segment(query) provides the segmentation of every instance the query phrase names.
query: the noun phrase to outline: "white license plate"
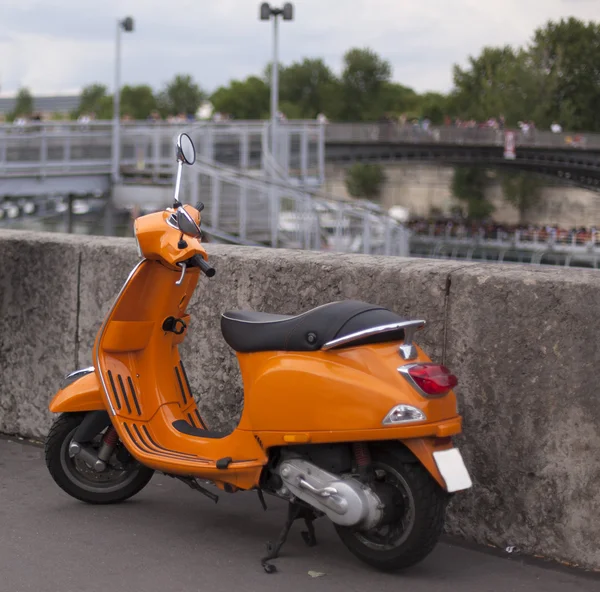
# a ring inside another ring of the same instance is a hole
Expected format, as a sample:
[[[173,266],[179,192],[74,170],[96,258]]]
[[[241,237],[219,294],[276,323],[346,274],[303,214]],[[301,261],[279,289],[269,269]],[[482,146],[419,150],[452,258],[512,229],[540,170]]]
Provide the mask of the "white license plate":
[[[472,482],[460,452],[457,448],[447,450],[434,452],[433,455],[437,466],[446,484],[447,490],[450,493],[467,489],[472,488]]]

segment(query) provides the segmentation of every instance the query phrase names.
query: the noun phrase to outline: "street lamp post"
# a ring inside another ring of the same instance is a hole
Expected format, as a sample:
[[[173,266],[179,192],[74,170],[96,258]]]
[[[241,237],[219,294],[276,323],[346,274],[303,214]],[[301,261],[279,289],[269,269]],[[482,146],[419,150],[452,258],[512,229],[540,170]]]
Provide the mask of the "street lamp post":
[[[116,40],[115,73],[115,82],[113,106],[113,154],[112,177],[113,184],[117,184],[120,180],[120,93],[121,45],[121,30],[128,32],[132,32],[134,28],[134,20],[130,17],[117,21]]]
[[[294,12],[293,5],[289,3],[284,4],[283,8],[276,8],[271,6],[266,2],[261,4],[260,9],[260,20],[270,20],[273,16],[273,54],[271,70],[271,152],[274,158],[276,154],[277,134],[278,100],[279,90],[278,70],[279,66],[278,53],[278,17],[282,16],[284,20],[288,21],[293,20]]]
[[[134,21],[130,16],[122,20],[117,20],[116,39],[115,72],[115,85],[113,99],[112,153],[112,165],[111,169],[112,191],[113,195],[109,195],[106,206],[104,225],[104,234],[110,236],[113,234],[113,200],[115,188],[120,181],[120,154],[121,150],[120,137],[120,90],[121,42],[121,30],[128,32],[132,32],[134,28]]]

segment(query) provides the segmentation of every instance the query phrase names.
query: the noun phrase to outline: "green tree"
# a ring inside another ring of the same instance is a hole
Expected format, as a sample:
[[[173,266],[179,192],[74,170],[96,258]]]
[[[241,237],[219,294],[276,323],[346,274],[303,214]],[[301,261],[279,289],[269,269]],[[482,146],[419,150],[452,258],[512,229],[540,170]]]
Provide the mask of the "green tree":
[[[268,117],[270,105],[270,93],[269,88],[263,80],[255,76],[251,76],[243,81],[232,80],[229,85],[221,87],[214,92],[210,99],[216,111],[232,115],[234,118],[243,120],[264,119]]]
[[[573,17],[555,22],[550,22],[535,31],[529,53],[532,65],[551,82],[550,88],[546,90],[547,99],[549,103],[548,118],[558,120],[567,128],[584,131],[600,131],[600,111],[597,107],[600,103],[600,23],[594,22],[586,23]]]
[[[341,84],[343,91],[343,107],[341,115],[347,121],[373,120],[382,115],[385,85],[390,82],[391,74],[391,66],[389,62],[383,59],[370,49],[360,49],[356,48],[348,51],[344,57],[344,68],[341,79]]]
[[[159,107],[164,115],[176,115],[182,113],[188,115],[195,114],[205,97],[204,93],[194,81],[190,75],[177,75],[171,82],[167,84],[163,92],[159,95],[158,99]]]
[[[444,118],[448,113],[448,100],[446,96],[440,93],[430,92],[419,97],[419,114],[423,117],[427,117],[433,125],[440,125],[444,123]]]
[[[452,193],[458,199],[466,203],[467,209],[467,218],[478,221],[487,218],[494,210],[494,206],[486,199],[485,190],[488,183],[485,169],[476,167],[455,167],[452,183]]]
[[[279,109],[281,113],[283,113],[288,120],[298,120],[306,118],[303,113],[302,108],[298,103],[291,101],[281,101],[279,104]]]
[[[330,68],[320,59],[305,59],[301,62],[292,63],[289,67],[282,68],[280,75],[280,99],[285,102],[294,103],[300,108],[301,117],[308,118],[315,118],[319,113],[330,111],[330,100],[333,87],[339,83]]]
[[[480,121],[484,121],[490,117],[505,114],[508,119],[524,117],[527,105],[516,105],[520,112],[516,113],[509,108],[517,101],[517,97],[513,94],[515,85],[515,79],[520,79],[519,69],[525,66],[523,56],[518,56],[510,46],[499,48],[485,47],[478,57],[470,57],[468,67],[464,68],[455,65],[453,71],[454,88],[451,100],[456,114],[463,118],[473,118]]]
[[[345,182],[348,193],[353,197],[370,199],[374,200],[380,197],[386,178],[384,170],[382,166],[378,164],[364,163],[355,163],[347,170]]]
[[[541,183],[539,177],[530,173],[522,171],[502,171],[500,178],[504,199],[518,209],[520,223],[524,223],[528,213],[532,211],[541,201]]]
[[[381,107],[383,112],[389,112],[398,115],[415,112],[418,108],[421,100],[419,94],[411,88],[402,85],[398,83],[386,82],[383,86],[381,91],[380,100]]]
[[[100,100],[96,111],[94,111],[97,120],[105,120],[112,119],[114,114],[113,95],[107,95]]]
[[[75,117],[77,117],[83,113],[95,113],[97,114],[104,109],[107,102],[108,94],[106,85],[96,84],[91,84],[82,89],[80,96],[79,106],[75,113]]]
[[[15,106],[11,114],[10,119],[14,119],[21,116],[28,116],[32,114],[33,110],[33,98],[30,92],[27,88],[21,88],[18,92],[16,97]]]
[[[157,108],[157,102],[151,87],[147,85],[130,86],[126,85],[121,89],[120,106],[120,111],[121,115],[127,114],[136,120],[140,120],[147,119],[151,112]]]

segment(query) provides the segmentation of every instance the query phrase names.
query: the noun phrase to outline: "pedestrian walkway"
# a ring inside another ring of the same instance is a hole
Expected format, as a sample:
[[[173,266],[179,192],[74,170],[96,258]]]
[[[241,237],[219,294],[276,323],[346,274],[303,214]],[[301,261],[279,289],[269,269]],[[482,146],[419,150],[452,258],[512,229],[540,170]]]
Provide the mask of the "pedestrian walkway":
[[[373,571],[355,560],[337,539],[332,527],[324,521],[316,522],[319,545],[312,549],[304,546],[297,528],[293,530],[283,555],[277,562],[279,572],[272,575],[264,573],[259,562],[267,540],[275,538],[284,520],[285,505],[268,499],[269,510],[264,513],[255,494],[223,495],[217,505],[172,479],[157,475],[140,495],[125,504],[110,506],[89,506],[72,499],[55,486],[45,468],[42,448],[11,438],[0,438],[0,591],[7,592],[102,592],[108,590],[128,590],[132,592],[228,592],[232,590],[304,592],[308,590],[335,592],[369,591],[392,592],[510,592],[597,592],[600,588],[600,578],[495,556],[486,552],[467,549],[448,542],[439,545],[430,557],[418,567],[402,574],[384,574]]]

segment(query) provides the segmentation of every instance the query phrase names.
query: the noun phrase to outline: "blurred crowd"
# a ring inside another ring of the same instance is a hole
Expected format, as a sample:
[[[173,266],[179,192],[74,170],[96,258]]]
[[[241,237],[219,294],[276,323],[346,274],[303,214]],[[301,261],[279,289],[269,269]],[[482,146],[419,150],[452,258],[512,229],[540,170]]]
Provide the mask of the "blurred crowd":
[[[490,117],[484,121],[478,121],[474,119],[462,119],[457,117],[453,118],[449,116],[444,117],[443,127],[450,127],[462,129],[479,129],[483,130],[487,129],[503,131],[507,129],[505,117],[501,115],[498,117]],[[402,128],[409,127],[418,128],[424,131],[428,131],[432,126],[432,122],[428,117],[408,118],[405,113],[397,117],[388,113],[380,118],[379,122],[388,124],[397,125]],[[534,134],[538,128],[533,120],[524,120],[518,122],[517,126],[521,133],[526,136]],[[556,121],[551,124],[550,129],[553,133],[563,133],[563,127]]]
[[[234,117],[230,114],[211,111],[200,117],[196,114],[179,113],[162,117],[158,110],[153,110],[147,118],[147,122],[184,123],[191,122],[198,119],[209,120],[217,123],[233,121]],[[491,117],[485,121],[478,121],[474,119],[463,119],[446,116],[442,127],[450,127],[462,129],[479,130],[489,129],[503,131],[506,127],[505,119],[502,115],[498,117]],[[379,117],[379,123],[394,127],[419,129],[426,132],[431,130],[434,126],[428,117],[408,118],[406,114],[395,116],[388,113]],[[49,117],[35,113],[27,116],[20,116],[13,121],[14,125],[18,127],[25,127],[33,123],[45,121]],[[534,134],[537,129],[534,120],[518,121],[518,128],[525,136]],[[77,121],[83,125],[88,125],[98,119],[94,112],[87,112],[79,115]],[[557,122],[553,122],[549,129],[555,133],[562,133],[562,126]],[[316,118],[319,123],[329,123],[327,116],[320,112]],[[131,122],[136,120],[128,113],[124,113],[120,119],[124,122]],[[277,116],[279,121],[284,122],[288,120],[285,114],[280,111]]]
[[[553,225],[507,225],[490,222],[485,224],[471,223],[449,219],[445,220],[433,220],[422,218],[415,218],[406,224],[414,234],[441,237],[450,237],[459,239],[474,238],[485,240],[496,240],[507,241],[517,238],[521,241],[534,242],[553,242],[557,244],[571,244],[584,245],[592,243],[600,244],[600,234],[596,227],[577,227],[568,229]]]

